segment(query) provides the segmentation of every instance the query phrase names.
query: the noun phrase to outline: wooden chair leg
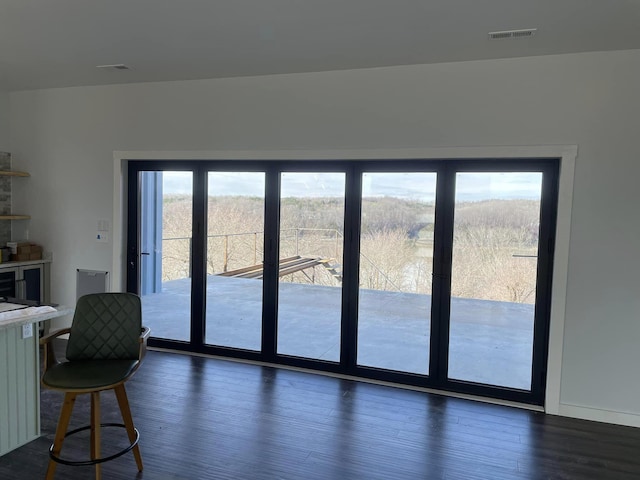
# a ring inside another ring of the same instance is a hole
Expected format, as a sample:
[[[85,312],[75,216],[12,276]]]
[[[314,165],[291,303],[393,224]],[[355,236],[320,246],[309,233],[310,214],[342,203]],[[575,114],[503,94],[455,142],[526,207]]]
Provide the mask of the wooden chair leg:
[[[91,427],[90,450],[91,460],[100,459],[101,450],[100,445],[101,440],[100,431],[100,392],[91,392],[91,418],[90,423]],[[101,480],[101,464],[99,463],[95,465],[95,480]]]
[[[124,384],[122,384],[114,388],[114,391],[119,405],[128,436],[130,442],[134,442],[136,438],[135,428],[130,410],[130,408],[125,389]],[[133,452],[139,472],[143,472],[143,465],[138,444],[133,448]]]
[[[59,456],[71,416],[77,395],[77,393],[67,392],[64,399],[54,439],[52,453],[57,456]],[[50,458],[46,474],[46,480],[53,480],[57,463]]]

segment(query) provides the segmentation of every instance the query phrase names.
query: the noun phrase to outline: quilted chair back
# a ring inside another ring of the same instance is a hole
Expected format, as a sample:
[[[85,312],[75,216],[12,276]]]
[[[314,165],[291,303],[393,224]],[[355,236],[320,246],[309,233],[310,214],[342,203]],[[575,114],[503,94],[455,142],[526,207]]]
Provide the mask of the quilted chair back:
[[[126,293],[98,293],[81,296],[77,303],[66,351],[66,356],[69,361],[83,360],[138,359],[140,346],[139,341],[142,326],[140,298],[136,294]]]

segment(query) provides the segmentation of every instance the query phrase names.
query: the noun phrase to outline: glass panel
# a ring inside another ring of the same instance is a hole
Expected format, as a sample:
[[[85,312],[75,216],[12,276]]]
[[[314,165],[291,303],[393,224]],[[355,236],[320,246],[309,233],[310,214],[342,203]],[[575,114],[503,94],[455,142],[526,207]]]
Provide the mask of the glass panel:
[[[465,173],[457,173],[455,204],[449,355],[449,378],[525,390],[531,390],[534,314],[542,174],[538,172]]]
[[[279,291],[278,303],[278,353],[321,360],[340,361],[340,337],[344,212],[345,173],[283,173],[281,179],[281,203]]]
[[[184,172],[157,171],[158,172],[142,172],[140,195],[141,200],[140,219],[141,247],[141,292],[145,325],[149,326],[154,337],[186,341],[190,341],[191,289],[191,259],[193,184],[192,172]]]
[[[38,266],[36,267],[23,267],[23,274],[25,297],[26,300],[43,301],[41,288],[42,284],[41,277],[43,267]]]
[[[208,172],[207,283],[206,343],[258,351],[261,349],[263,268],[265,174],[261,172]]]
[[[358,334],[357,360],[359,365],[427,375],[429,368],[430,324],[436,177],[436,173],[363,173],[363,180],[360,251]]]

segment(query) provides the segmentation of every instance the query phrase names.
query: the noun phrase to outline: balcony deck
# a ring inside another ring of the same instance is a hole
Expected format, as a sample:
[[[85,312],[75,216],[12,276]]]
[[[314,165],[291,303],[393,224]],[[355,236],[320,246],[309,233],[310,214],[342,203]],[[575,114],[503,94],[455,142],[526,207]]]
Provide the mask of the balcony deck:
[[[530,390],[533,329],[533,305],[481,300],[454,298],[451,306],[452,316],[450,341],[449,378]],[[360,298],[358,364],[414,373],[427,373],[428,369],[431,297],[427,295],[367,290],[362,290]],[[324,360],[338,361],[341,288],[282,282],[279,291],[279,324],[278,353]],[[256,350],[260,349],[262,284],[260,280],[209,275],[207,289],[207,343]],[[144,324],[151,327],[153,336],[187,341],[189,337],[190,282],[188,278],[163,283],[163,292],[142,296]]]

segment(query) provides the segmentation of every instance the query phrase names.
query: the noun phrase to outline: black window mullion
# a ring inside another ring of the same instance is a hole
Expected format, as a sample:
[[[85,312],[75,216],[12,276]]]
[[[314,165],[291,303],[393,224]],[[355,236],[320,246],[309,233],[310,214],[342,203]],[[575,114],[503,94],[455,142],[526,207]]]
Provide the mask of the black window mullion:
[[[139,263],[140,241],[139,220],[140,196],[140,175],[139,170],[133,162],[130,162],[128,167],[127,214],[127,252],[126,275],[126,286],[127,292],[140,294],[140,276]]]
[[[265,198],[264,253],[263,288],[262,344],[261,348],[263,358],[267,361],[275,361],[277,349],[277,316],[278,294],[279,240],[280,216],[280,169],[274,164],[266,172]]]
[[[431,321],[430,354],[430,382],[435,386],[439,386],[446,381],[448,366],[451,281],[453,229],[453,221],[455,197],[455,170],[449,165],[445,164],[440,166],[437,172],[436,199],[435,206],[433,275],[432,290]]]
[[[532,395],[534,403],[543,404],[546,387],[550,312],[553,263],[555,239],[555,227],[557,219],[558,179],[558,172],[557,163],[553,162],[543,168],[543,177],[540,214],[540,224],[538,254],[537,279],[533,344],[532,373]]]
[[[341,353],[340,362],[342,369],[350,373],[355,373],[357,358],[357,334],[359,287],[359,261],[361,221],[362,187],[362,169],[349,168],[346,175],[344,233],[344,247],[342,291]]]
[[[206,217],[207,213],[207,170],[203,165],[193,168],[193,190],[191,260],[190,270],[192,279],[191,284],[191,329],[190,342],[199,351],[204,344],[205,334],[206,298],[206,261],[207,227]]]

